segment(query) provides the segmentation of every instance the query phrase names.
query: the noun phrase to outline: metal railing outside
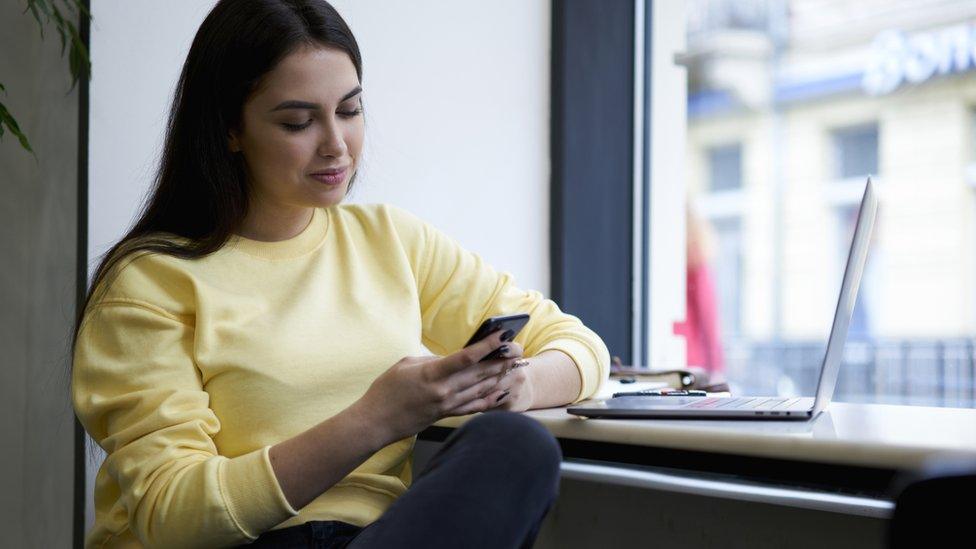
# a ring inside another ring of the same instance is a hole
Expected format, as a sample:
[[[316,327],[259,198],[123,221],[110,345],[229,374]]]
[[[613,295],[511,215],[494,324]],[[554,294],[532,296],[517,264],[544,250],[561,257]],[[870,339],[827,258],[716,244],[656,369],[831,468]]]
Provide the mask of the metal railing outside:
[[[928,340],[849,340],[845,347],[844,358],[834,396],[835,401],[972,408],[976,407],[976,339],[971,338]],[[775,342],[735,341],[724,345],[726,363],[725,372],[733,392],[789,396],[814,395],[825,348],[824,343],[808,342]]]

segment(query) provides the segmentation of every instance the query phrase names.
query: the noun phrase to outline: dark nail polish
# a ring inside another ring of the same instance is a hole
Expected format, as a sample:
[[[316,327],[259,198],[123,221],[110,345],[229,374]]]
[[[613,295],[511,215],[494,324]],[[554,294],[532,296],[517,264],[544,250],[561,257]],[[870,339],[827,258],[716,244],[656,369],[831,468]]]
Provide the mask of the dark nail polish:
[[[511,391],[506,391],[500,395],[496,400],[496,403],[499,402],[507,396],[510,392]]]
[[[509,350],[509,346],[508,345],[504,345],[500,347],[499,346],[498,351],[499,355],[503,356],[508,354]]]
[[[502,334],[501,339],[502,340],[507,342],[512,340],[514,336],[514,331],[510,329],[508,329]]]

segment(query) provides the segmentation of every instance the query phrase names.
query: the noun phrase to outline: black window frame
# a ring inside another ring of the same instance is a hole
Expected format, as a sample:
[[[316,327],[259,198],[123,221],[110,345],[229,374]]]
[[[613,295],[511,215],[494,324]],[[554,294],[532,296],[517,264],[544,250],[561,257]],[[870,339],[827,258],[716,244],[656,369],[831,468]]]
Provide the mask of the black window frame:
[[[642,233],[643,253],[634,258],[634,163],[635,3],[643,0],[556,0],[552,1],[550,248],[551,270],[551,296],[563,310],[578,317],[603,338],[613,356],[619,357],[624,364],[646,364],[646,298],[636,319],[640,329],[634,330],[634,261],[640,262],[641,273],[647,273],[647,256],[649,167],[650,57],[651,2],[645,2],[643,25],[645,29],[643,99],[644,107],[642,180]],[[640,276],[643,297],[647,295],[647,276]]]

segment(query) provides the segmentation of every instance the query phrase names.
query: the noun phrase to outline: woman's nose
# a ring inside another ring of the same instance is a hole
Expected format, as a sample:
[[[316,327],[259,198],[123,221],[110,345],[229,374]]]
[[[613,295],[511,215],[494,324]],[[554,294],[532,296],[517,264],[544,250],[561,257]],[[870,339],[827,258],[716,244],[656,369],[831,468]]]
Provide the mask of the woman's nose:
[[[318,149],[318,153],[323,156],[341,157],[345,154],[347,149],[344,136],[340,128],[334,121],[325,125],[325,129]]]

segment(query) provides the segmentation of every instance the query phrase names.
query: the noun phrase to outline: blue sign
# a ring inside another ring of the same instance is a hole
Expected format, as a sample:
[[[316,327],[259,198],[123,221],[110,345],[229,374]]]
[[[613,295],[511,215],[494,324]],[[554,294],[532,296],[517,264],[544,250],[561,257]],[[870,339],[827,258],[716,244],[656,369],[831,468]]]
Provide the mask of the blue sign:
[[[890,93],[905,83],[916,84],[926,81],[934,76],[965,72],[976,68],[976,26],[970,24],[953,26],[936,31],[909,36],[898,30],[889,30],[878,35],[872,45],[868,63],[862,81],[862,87],[868,94],[879,95]]]

